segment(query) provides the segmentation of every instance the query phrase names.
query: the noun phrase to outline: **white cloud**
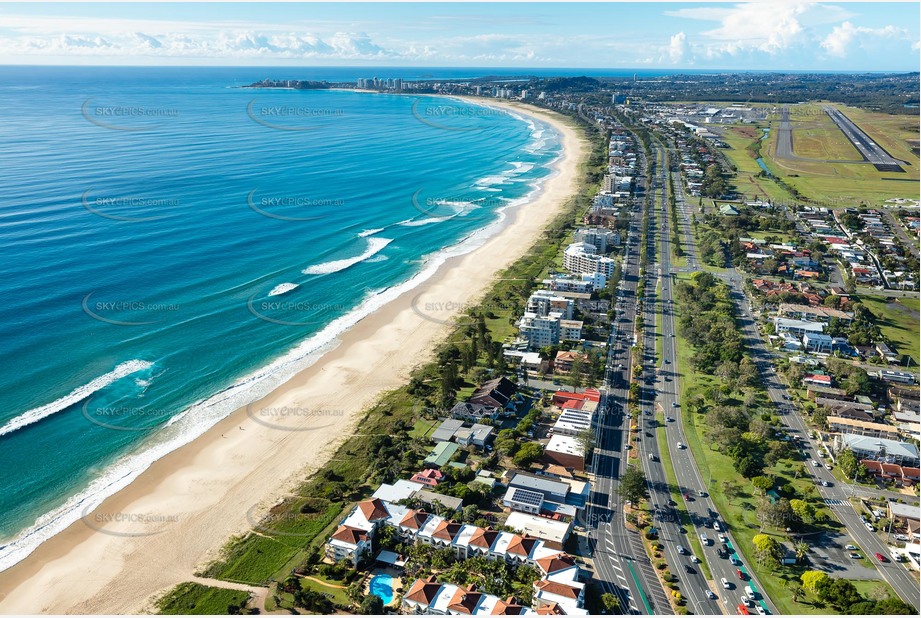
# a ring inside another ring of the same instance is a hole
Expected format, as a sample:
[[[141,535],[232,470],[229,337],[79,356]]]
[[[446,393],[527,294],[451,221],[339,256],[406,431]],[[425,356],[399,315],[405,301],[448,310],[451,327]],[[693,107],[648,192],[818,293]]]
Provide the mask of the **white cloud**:
[[[684,60],[687,49],[687,44],[685,32],[680,32],[670,37],[670,42],[667,48],[667,54],[671,63],[676,64]]]
[[[849,49],[856,40],[859,45],[861,40],[901,38],[907,36],[907,31],[889,24],[883,28],[871,28],[855,26],[850,21],[845,21],[833,29],[820,43],[821,47],[830,55],[840,57],[846,57]]]
[[[829,23],[838,23],[852,14],[838,6],[803,2],[759,2],[732,5],[727,7],[704,7],[679,9],[665,14],[686,19],[719,22],[715,28],[701,32],[700,36],[709,42],[701,44],[703,54],[710,58],[726,55],[736,55],[743,52],[759,51],[774,55],[806,42],[808,30],[814,26]]]

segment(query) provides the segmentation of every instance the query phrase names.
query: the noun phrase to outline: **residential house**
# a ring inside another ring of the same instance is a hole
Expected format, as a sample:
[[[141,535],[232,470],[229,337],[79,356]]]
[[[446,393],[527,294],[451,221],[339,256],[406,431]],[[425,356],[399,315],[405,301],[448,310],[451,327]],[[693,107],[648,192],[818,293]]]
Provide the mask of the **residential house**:
[[[469,401],[474,404],[478,404],[505,409],[510,403],[517,390],[517,385],[504,377],[500,377],[486,382],[474,391]]]

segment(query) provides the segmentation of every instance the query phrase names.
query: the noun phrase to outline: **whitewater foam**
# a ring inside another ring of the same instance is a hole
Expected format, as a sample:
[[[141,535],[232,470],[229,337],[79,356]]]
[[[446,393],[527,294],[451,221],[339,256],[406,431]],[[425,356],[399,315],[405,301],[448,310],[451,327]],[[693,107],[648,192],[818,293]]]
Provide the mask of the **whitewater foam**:
[[[127,486],[157,460],[193,441],[230,414],[265,396],[298,373],[316,363],[324,354],[338,345],[337,338],[355,324],[383,306],[426,281],[449,259],[466,254],[480,247],[504,225],[507,210],[528,202],[553,173],[533,181],[531,192],[496,209],[497,218],[492,223],[472,232],[453,245],[423,257],[421,270],[404,282],[367,295],[355,309],[331,322],[319,332],[296,346],[269,364],[242,378],[227,388],[187,408],[172,418],[132,454],[125,456],[106,468],[82,491],[68,499],[63,505],[39,517],[34,524],[21,532],[12,541],[0,546],[0,572],[7,569],[25,558],[43,543],[97,507],[107,498]],[[387,228],[363,231],[359,236],[366,237]],[[500,191],[485,187],[484,191]]]
[[[268,293],[268,296],[275,296],[284,294],[299,287],[298,284],[288,282],[277,285]]]
[[[352,258],[341,259],[323,263],[309,267],[303,270],[303,274],[328,274],[339,272],[368,259],[384,249],[394,239],[378,238],[369,238],[368,243],[368,248],[361,254]]]
[[[68,394],[48,404],[32,409],[12,419],[0,428],[0,437],[42,420],[79,402],[116,381],[133,373],[150,368],[152,363],[140,360],[131,360],[122,363],[115,367],[112,371],[102,375],[75,389]]]

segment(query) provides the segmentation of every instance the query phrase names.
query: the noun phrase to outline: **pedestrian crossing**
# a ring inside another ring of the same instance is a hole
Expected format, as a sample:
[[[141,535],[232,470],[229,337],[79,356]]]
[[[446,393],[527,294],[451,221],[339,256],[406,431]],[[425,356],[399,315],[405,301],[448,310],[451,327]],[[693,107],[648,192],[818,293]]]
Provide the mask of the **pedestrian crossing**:
[[[846,500],[838,499],[825,499],[824,501],[827,505],[832,506],[840,506],[850,504]]]

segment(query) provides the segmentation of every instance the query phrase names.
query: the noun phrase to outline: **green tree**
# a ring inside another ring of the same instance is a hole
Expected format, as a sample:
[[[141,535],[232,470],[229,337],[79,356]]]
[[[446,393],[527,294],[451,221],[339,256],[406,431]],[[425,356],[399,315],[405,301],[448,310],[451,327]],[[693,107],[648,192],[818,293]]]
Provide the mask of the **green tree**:
[[[532,442],[528,442],[522,446],[514,456],[513,460],[516,465],[520,467],[526,467],[542,456],[543,452],[543,446],[538,443]]]
[[[628,500],[634,503],[638,502],[644,497],[646,492],[647,482],[645,475],[642,470],[634,466],[628,466],[620,480],[617,492],[624,500]]]
[[[829,578],[827,574],[821,571],[811,570],[803,573],[800,578],[805,589],[813,594],[817,594],[818,591]]]
[[[619,612],[620,608],[620,602],[616,595],[606,592],[601,595],[600,600],[601,606],[607,614],[613,614]]]
[[[769,568],[777,568],[779,565],[779,560],[782,554],[782,548],[779,542],[774,538],[765,534],[758,534],[753,537],[752,542],[755,548],[757,557],[759,564]]]
[[[384,615],[384,605],[382,599],[375,594],[370,594],[363,599],[360,605],[359,614],[364,615]]]
[[[837,463],[841,471],[847,478],[852,479],[858,474],[858,467],[860,464],[852,450],[848,449],[844,449],[838,453]]]
[[[752,483],[761,493],[763,495],[769,490],[773,488],[774,484],[774,480],[770,477],[764,476],[757,476],[752,479]]]
[[[794,514],[802,520],[803,522],[808,524],[814,522],[815,511],[815,507],[811,504],[803,500],[797,499],[792,499],[790,502],[790,506]]]

